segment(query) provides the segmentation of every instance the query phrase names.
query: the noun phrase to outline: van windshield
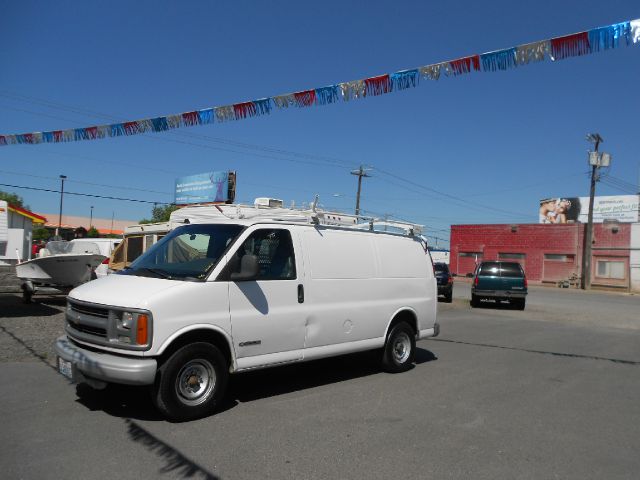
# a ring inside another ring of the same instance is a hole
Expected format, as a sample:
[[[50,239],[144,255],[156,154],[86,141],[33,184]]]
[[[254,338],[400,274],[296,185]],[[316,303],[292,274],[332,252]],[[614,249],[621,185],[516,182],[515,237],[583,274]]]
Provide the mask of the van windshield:
[[[237,225],[221,225],[195,224],[180,227],[172,231],[132,263],[130,267],[118,273],[122,274],[182,280],[203,280],[218,262],[228,247],[237,237],[244,227]]]

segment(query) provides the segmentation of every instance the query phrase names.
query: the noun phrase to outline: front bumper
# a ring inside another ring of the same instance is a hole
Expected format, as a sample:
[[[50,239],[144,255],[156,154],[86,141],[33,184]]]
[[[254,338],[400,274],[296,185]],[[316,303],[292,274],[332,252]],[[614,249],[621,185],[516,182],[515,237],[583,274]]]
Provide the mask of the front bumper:
[[[78,380],[83,381],[83,377],[109,383],[114,383],[132,385],[150,385],[154,383],[157,367],[156,359],[148,358],[127,357],[106,353],[101,353],[83,348],[71,342],[66,335],[57,339],[55,345],[55,353],[64,360],[71,363],[74,370],[80,373]]]

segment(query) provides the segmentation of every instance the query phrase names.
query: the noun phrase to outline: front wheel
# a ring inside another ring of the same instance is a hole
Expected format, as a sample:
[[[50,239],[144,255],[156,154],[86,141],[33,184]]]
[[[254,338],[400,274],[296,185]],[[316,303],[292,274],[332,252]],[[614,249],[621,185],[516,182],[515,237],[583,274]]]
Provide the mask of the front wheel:
[[[382,362],[382,366],[384,370],[390,373],[399,373],[409,370],[412,366],[415,354],[415,334],[412,328],[405,322],[401,322],[394,326],[388,336],[384,349]]]
[[[224,396],[228,379],[228,368],[224,357],[217,347],[208,343],[194,343],[181,348],[171,355],[159,370],[159,374],[153,389],[153,399],[156,406],[168,419],[176,421],[185,421],[212,414],[220,403]]]

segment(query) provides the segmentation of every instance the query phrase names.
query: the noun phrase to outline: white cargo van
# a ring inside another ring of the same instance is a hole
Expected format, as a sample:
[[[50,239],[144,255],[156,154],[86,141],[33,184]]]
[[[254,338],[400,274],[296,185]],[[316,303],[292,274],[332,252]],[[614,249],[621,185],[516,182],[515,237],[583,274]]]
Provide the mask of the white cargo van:
[[[405,235],[378,232],[369,227],[325,225],[343,221],[339,214],[326,215],[320,212],[216,206],[184,208],[174,213],[171,222],[181,224],[119,274],[110,275],[76,288],[68,295],[65,335],[56,341],[59,371],[73,380],[101,388],[111,383],[151,386],[155,404],[166,417],[183,421],[212,413],[224,395],[228,374],[372,349],[380,349],[383,369],[398,373],[412,367],[416,340],[437,335],[437,288],[430,257],[425,244],[410,225]],[[352,225],[354,217],[344,216],[344,223]]]

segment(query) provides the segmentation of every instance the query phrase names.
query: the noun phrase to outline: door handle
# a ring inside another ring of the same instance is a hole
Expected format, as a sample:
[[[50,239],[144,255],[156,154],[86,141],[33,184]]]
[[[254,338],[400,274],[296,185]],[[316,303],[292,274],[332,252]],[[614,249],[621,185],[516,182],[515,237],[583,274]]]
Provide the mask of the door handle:
[[[298,296],[298,303],[304,303],[304,288],[302,284],[298,284],[297,290]]]

